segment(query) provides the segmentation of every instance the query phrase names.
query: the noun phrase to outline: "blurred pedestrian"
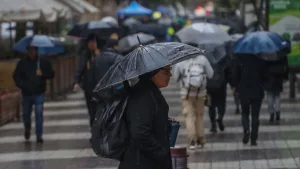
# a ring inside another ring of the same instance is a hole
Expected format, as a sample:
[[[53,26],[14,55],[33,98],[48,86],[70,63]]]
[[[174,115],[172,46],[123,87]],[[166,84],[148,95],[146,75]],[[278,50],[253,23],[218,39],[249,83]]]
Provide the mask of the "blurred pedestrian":
[[[239,94],[241,103],[242,113],[242,121],[244,132],[243,143],[246,144],[249,142],[250,136],[250,131],[251,133],[251,145],[255,146],[257,143],[259,127],[259,116],[263,98],[264,98],[264,84],[267,78],[266,62],[258,58],[257,56],[249,54],[250,55],[244,54],[239,56],[237,60],[237,64],[236,68],[234,72],[233,87],[233,91],[237,91]],[[251,126],[251,132],[250,130],[250,122],[249,117],[251,113],[251,120],[252,118]]]
[[[223,122],[223,120],[226,110],[227,85],[227,83],[231,84],[232,86],[232,79],[231,81],[232,74],[228,63],[226,63],[228,58],[224,58],[222,61],[215,65],[213,65],[214,73],[214,75],[212,79],[208,80],[207,89],[208,94],[211,100],[211,105],[209,105],[209,113],[211,124],[211,132],[216,133],[217,131],[217,123],[220,130],[220,131],[224,131],[225,130],[225,126]],[[215,117],[218,112],[218,118]]]
[[[112,65],[118,61],[120,59],[124,57],[118,52],[118,38],[119,38],[118,34],[114,33],[112,34],[111,34],[109,39],[107,40],[103,50],[100,54],[96,56],[96,62],[95,69],[93,89],[97,84],[104,76]],[[99,103],[101,103],[113,96],[112,90],[106,89],[108,90],[105,90],[95,93],[96,97],[96,101]]]
[[[268,110],[270,114],[270,123],[272,124],[274,121],[276,115],[276,121],[280,121],[280,94],[283,90],[283,84],[284,80],[288,80],[289,71],[288,70],[288,62],[287,57],[285,54],[282,59],[278,60],[279,61],[268,62],[268,78],[265,84],[265,90],[267,91],[268,105]],[[284,54],[279,53],[282,55]]]
[[[31,116],[33,105],[35,106],[36,137],[37,137],[36,141],[39,143],[43,143],[43,137],[42,139],[43,129],[43,109],[45,97],[46,85],[46,80],[54,78],[54,73],[51,62],[44,57],[38,57],[38,48],[32,47],[28,47],[28,56],[20,60],[17,65],[13,77],[16,84],[22,91],[22,97],[23,103],[22,102],[23,110],[23,120],[25,131],[24,136],[26,140],[30,140],[31,130]]]
[[[74,91],[76,91],[80,89],[81,86],[85,93],[85,97],[89,115],[90,117],[90,126],[92,126],[95,115],[96,109],[97,109],[96,98],[94,95],[93,90],[95,84],[94,81],[94,67],[96,62],[95,61],[95,57],[100,54],[100,50],[98,49],[97,42],[97,36],[92,34],[91,33],[86,40],[88,48],[85,52],[83,56],[80,57],[75,73],[74,80],[75,84],[74,87]]]
[[[176,65],[175,66],[174,74],[174,78],[180,86],[181,90],[180,92],[182,100],[182,112],[185,117],[187,127],[189,144],[189,148],[192,150],[198,148],[203,147],[205,143],[204,136],[204,103],[206,95],[207,78],[209,79],[213,77],[214,72],[210,64],[205,56],[201,55],[198,57],[181,62]]]
[[[123,159],[120,163],[119,169],[130,169],[134,168],[153,169],[172,169],[169,138],[169,128],[168,117],[169,107],[159,88],[167,87],[171,76],[171,66],[165,66],[165,67],[140,76],[140,80],[130,91],[130,99],[127,104],[126,113],[126,121],[128,121],[128,126],[130,138],[130,143],[129,147],[125,153]]]

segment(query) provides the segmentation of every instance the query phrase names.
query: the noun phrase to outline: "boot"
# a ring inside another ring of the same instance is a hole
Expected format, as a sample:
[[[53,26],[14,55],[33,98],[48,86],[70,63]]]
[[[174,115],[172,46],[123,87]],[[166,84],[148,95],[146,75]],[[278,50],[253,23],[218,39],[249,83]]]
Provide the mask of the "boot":
[[[37,143],[43,143],[44,141],[42,137],[41,136],[37,136],[37,140],[36,138]]]
[[[243,142],[244,144],[248,144],[250,138],[250,134],[249,131],[246,131],[244,134],[243,138]]]
[[[224,131],[225,130],[225,126],[224,125],[223,120],[219,119],[217,120],[219,127],[220,131]]]
[[[216,122],[213,122],[211,128],[210,132],[215,133],[217,133],[217,127]]]
[[[24,135],[25,140],[28,141],[29,140],[31,135],[30,130],[25,130]]]
[[[270,124],[274,123],[274,119],[275,117],[274,113],[271,113],[270,116]]]
[[[281,120],[280,113],[281,112],[276,112],[276,121],[280,121]]]

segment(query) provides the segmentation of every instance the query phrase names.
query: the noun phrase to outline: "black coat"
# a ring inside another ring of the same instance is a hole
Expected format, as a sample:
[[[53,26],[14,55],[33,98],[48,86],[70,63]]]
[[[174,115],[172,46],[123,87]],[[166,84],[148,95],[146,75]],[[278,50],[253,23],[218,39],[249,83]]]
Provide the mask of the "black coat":
[[[282,92],[283,90],[283,84],[284,80],[287,80],[288,78],[289,73],[288,68],[288,64],[287,57],[284,58],[284,59],[277,61],[273,62],[269,62],[268,65],[268,71],[267,80],[265,84],[265,90],[269,92]],[[281,73],[283,74],[279,73],[275,73],[271,71],[272,67],[279,67],[277,66],[286,68],[284,69],[286,70]]]
[[[266,62],[253,55],[243,55],[238,57],[236,61],[236,66],[234,72],[233,83],[233,87],[235,87],[237,91],[240,95],[240,98],[249,99],[263,99],[264,95],[264,83],[266,82],[267,76],[267,66]]]
[[[16,84],[22,91],[23,95],[27,95],[40,94],[44,93],[46,90],[46,81],[47,79],[51,79],[54,77],[54,73],[51,62],[49,60],[42,58],[39,59],[40,69],[42,73],[42,76],[37,76],[36,74],[38,62],[35,60],[30,60],[26,58],[24,58],[19,61],[14,72],[13,77]]]
[[[126,115],[129,126],[129,131],[131,139],[130,145],[124,156],[124,159],[120,162],[119,169],[170,169],[172,168],[170,152],[169,138],[169,134],[168,115],[169,107],[159,89],[150,81],[146,81],[142,80],[136,85],[131,92],[130,99],[128,103],[126,111]]]

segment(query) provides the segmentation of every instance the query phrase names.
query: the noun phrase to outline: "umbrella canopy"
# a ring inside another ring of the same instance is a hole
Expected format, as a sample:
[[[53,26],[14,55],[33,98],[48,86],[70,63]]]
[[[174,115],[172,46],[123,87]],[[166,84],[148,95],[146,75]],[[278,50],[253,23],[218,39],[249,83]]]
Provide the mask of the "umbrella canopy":
[[[94,34],[99,36],[100,37],[107,37],[112,33],[119,32],[120,30],[120,28],[116,26],[114,26],[106,22],[99,20],[97,21],[91,21],[86,24],[84,30],[81,34],[80,36],[82,37],[86,37],[90,34]]]
[[[67,34],[67,35],[75,37],[81,37],[81,35],[84,31],[87,23],[79,23],[81,24],[76,24]]]
[[[143,23],[138,20],[134,18],[129,18],[125,20],[124,19],[123,25],[129,28],[131,28],[138,27],[142,25],[142,24]]]
[[[141,32],[148,34],[150,34],[156,36],[163,37],[165,36],[167,32],[168,26],[154,23],[147,23],[149,24],[144,24],[134,30],[134,32],[138,33]]]
[[[63,43],[56,39],[56,38],[44,35],[33,35],[35,36],[30,36],[22,38],[19,42],[16,43],[13,49],[18,52],[25,53],[29,52],[27,48],[31,46],[33,47],[37,47],[39,50],[39,54],[42,55],[49,54],[47,55],[54,54],[62,53],[64,52],[64,48]]]
[[[126,7],[118,11],[117,10],[117,15],[131,16],[134,15],[151,15],[153,11],[149,9],[144,7],[135,1],[132,2]]]
[[[169,43],[157,43],[139,47],[129,54],[122,59],[117,62],[111,67],[103,78],[99,82],[94,90],[97,91],[120,83],[124,81],[132,79],[147,73],[161,68],[167,65],[172,65],[189,58],[197,56],[204,53],[199,49],[185,44],[174,42]]]
[[[203,41],[211,41],[226,42],[231,40],[231,37],[223,30],[218,26],[214,24],[206,23],[195,23],[191,25],[182,29],[176,33],[176,36],[179,38],[181,42],[186,43],[198,44],[200,40]]]
[[[171,11],[168,7],[161,5],[160,5],[155,9],[158,11],[162,13],[163,14],[169,15],[171,12]]]
[[[208,60],[211,64],[217,64],[224,59],[227,55],[226,48],[224,43],[213,42],[211,43],[200,43],[199,42],[198,47],[206,51],[204,55]]]
[[[152,42],[155,41],[155,37],[154,36],[142,33],[138,33],[133,35],[127,36],[123,38],[119,41],[119,49],[121,52],[125,52],[131,50],[136,47],[142,44],[144,45]],[[139,40],[137,38],[138,36]]]
[[[118,26],[118,22],[115,18],[110,16],[107,16],[103,18],[102,17],[101,21],[105,22],[111,25],[112,26],[118,27],[116,26]]]
[[[244,36],[244,37],[240,39],[233,45],[232,52],[236,54],[253,54],[268,53],[272,53],[280,50],[286,47],[287,44],[285,40],[278,34],[274,32],[258,31],[260,32],[256,32],[250,33]]]

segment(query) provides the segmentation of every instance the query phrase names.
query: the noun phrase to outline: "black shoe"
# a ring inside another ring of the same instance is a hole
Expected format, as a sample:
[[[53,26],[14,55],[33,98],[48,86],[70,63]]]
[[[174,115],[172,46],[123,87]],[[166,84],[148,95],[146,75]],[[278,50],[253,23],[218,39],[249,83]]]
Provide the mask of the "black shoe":
[[[210,130],[210,132],[215,133],[217,133],[217,127],[215,123],[213,124],[212,125],[212,126]]]
[[[257,146],[257,141],[255,140],[251,140],[251,146]]]
[[[27,142],[30,138],[30,134],[31,136],[30,130],[26,130],[24,134],[25,139]]]
[[[40,136],[38,136],[37,139],[37,143],[43,143],[44,141],[42,137]]]
[[[273,112],[271,115],[270,113],[270,123],[273,123],[274,121],[275,116]]]
[[[249,132],[246,132],[243,137],[243,142],[244,144],[248,144],[250,136]]]
[[[236,109],[235,114],[240,114],[240,109]]]
[[[280,116],[280,112],[276,112],[276,121],[280,121],[281,120]]]
[[[223,120],[219,120],[221,119],[217,120],[219,127],[220,131],[224,131],[225,130],[225,126],[224,125]]]

